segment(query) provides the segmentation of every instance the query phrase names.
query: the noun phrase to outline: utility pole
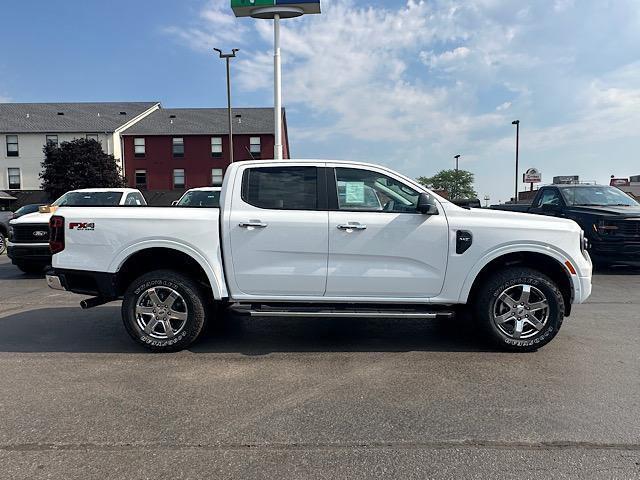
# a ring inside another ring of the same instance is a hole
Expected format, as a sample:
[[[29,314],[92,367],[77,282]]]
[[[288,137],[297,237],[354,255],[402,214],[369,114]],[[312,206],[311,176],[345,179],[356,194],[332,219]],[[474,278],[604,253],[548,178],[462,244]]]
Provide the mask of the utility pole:
[[[515,120],[511,123],[516,126],[516,138],[515,161],[515,193],[514,202],[518,204],[518,172],[519,166],[518,168],[519,158],[519,128],[520,120]]]
[[[454,156],[456,163],[456,165],[455,170],[458,171],[459,163],[459,159],[461,155],[459,154],[458,154]]]
[[[230,163],[234,163],[233,138],[232,114],[231,107],[231,95],[230,72],[230,58],[236,58],[236,52],[240,50],[236,48],[232,49],[231,53],[223,53],[221,49],[215,48],[213,50],[219,53],[219,57],[226,60],[226,72],[227,90],[228,118],[229,140],[229,155]]]

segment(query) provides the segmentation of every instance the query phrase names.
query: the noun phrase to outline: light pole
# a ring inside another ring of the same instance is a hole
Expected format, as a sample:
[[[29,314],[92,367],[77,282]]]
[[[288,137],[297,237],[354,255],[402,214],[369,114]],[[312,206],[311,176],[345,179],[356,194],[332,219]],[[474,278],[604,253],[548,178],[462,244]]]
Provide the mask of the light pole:
[[[259,5],[255,5],[256,0],[231,0],[231,7],[236,17],[249,17],[260,19],[272,19],[274,30],[274,159],[282,159],[282,112],[280,40],[280,20],[297,17],[306,14],[320,14],[320,0],[302,0],[298,2],[290,0],[279,0],[261,1]]]
[[[516,126],[516,139],[515,162],[515,193],[514,202],[518,204],[518,173],[519,151],[519,128],[520,120],[515,120],[511,123]]]
[[[456,165],[455,170],[458,171],[459,163],[459,159],[461,155],[459,154],[458,154],[454,156],[456,163]]]
[[[219,53],[219,57],[226,60],[226,79],[227,83],[228,117],[229,141],[229,148],[230,156],[229,154],[230,163],[234,163],[233,140],[232,116],[231,107],[231,97],[230,74],[230,58],[236,58],[236,52],[240,50],[236,48],[232,49],[231,53],[223,53],[221,49],[215,48],[213,50]]]

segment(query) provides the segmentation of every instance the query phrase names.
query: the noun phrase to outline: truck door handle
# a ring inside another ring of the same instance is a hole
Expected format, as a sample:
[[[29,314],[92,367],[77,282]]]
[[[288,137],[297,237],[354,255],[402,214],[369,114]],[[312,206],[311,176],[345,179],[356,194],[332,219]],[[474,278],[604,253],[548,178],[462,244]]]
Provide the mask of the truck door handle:
[[[243,222],[239,223],[239,226],[245,228],[252,228],[250,227],[257,228],[263,228],[267,227],[268,224],[260,221],[258,220],[250,220],[247,222]]]
[[[368,227],[366,225],[354,222],[354,223],[341,224],[337,225],[337,228],[343,230],[364,230]]]

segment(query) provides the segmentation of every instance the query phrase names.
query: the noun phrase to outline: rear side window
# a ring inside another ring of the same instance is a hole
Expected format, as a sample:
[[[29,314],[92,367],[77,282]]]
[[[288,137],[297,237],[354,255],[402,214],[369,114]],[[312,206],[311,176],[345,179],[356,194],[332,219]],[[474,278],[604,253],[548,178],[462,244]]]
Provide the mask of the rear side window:
[[[317,168],[304,166],[292,166],[290,167],[275,167],[253,168],[245,170],[243,177],[242,198],[245,202],[259,208],[293,210],[316,210],[318,205],[317,196],[318,187]]]

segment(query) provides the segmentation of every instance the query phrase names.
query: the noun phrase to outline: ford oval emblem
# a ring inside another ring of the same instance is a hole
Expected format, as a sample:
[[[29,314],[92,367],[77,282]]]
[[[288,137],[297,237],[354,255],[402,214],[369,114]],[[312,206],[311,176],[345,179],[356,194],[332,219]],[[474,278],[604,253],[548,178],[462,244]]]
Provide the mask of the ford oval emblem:
[[[39,237],[43,237],[47,235],[49,233],[45,231],[34,231],[33,234],[33,236]]]

